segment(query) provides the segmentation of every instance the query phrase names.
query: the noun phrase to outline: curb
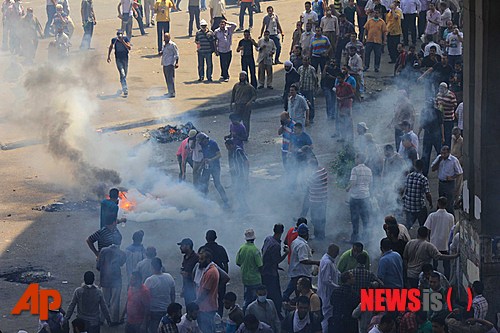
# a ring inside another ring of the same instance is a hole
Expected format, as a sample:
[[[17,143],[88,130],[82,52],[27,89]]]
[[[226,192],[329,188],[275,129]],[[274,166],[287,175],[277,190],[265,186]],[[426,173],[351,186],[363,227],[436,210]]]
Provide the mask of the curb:
[[[215,105],[203,108],[189,110],[179,115],[172,117],[166,117],[166,116],[150,118],[124,123],[120,123],[115,125],[97,128],[97,131],[101,133],[106,133],[119,131],[132,129],[159,124],[169,121],[183,119],[187,117],[199,117],[214,116],[232,112],[231,111],[228,103],[224,105]],[[281,104],[282,102],[282,96],[268,96],[256,100],[253,105],[254,110]]]

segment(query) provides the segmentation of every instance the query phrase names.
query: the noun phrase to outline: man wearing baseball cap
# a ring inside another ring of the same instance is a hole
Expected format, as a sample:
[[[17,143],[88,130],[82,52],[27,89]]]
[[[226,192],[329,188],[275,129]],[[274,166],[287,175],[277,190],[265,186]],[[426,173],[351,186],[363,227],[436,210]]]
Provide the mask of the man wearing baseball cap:
[[[283,294],[283,300],[288,301],[291,294],[295,291],[299,278],[304,277],[311,279],[312,276],[311,265],[318,265],[319,267],[320,262],[316,260],[312,260],[312,251],[308,244],[307,240],[309,239],[309,229],[307,224],[301,223],[297,229],[298,237],[291,243],[291,257],[288,274],[290,278],[290,281],[287,288]]]
[[[176,154],[179,165],[179,180],[181,181],[185,180],[186,176],[186,163],[190,165],[192,169],[193,167],[192,151],[190,148],[189,141],[194,139],[198,133],[196,129],[191,129],[188,134],[188,137],[183,140],[180,145],[178,149]]]
[[[248,229],[244,232],[246,243],[241,246],[237,254],[236,263],[241,269],[242,279],[244,287],[244,309],[256,299],[256,291],[258,286],[262,284],[261,274],[260,271],[263,265],[262,257],[259,249],[254,245],[255,237],[255,233],[253,229]]]
[[[193,270],[195,266],[199,259],[198,255],[193,249],[193,241],[189,238],[185,238],[180,242],[176,244],[180,246],[180,251],[184,255],[181,268],[181,274],[183,278],[183,282],[182,293],[186,304],[188,304],[195,301],[196,297],[196,287],[193,278]]]

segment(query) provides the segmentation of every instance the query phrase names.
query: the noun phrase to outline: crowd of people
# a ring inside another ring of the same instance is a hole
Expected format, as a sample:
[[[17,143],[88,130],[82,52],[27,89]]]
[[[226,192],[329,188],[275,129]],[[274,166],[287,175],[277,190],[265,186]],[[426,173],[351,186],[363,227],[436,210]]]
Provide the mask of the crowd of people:
[[[244,149],[250,134],[252,105],[260,89],[273,89],[273,66],[283,64],[285,71],[283,105],[277,134],[282,137],[282,162],[290,186],[303,191],[303,200],[297,224],[288,230],[276,223],[261,250],[255,246],[256,232],[252,228],[242,232],[245,242],[237,253],[230,254],[218,243],[216,230],[206,231],[206,243],[196,251],[190,237],[178,242],[183,258],[181,265],[183,306],[176,292],[174,279],[152,246],[143,247],[144,231],[134,232],[132,245],[121,251],[122,237],[118,229],[118,191],[113,188],[101,207],[101,228],[87,238],[87,244],[96,256],[100,287],[95,284],[95,272],[85,272],[83,286],[77,289],[67,310],[52,311],[49,320],[41,322],[41,331],[55,333],[62,331],[76,310],[76,319],[71,321],[74,332],[99,332],[103,321],[114,327],[124,323],[126,332],[172,333],[257,332],[273,333],[428,332],[497,332],[492,324],[485,320],[488,310],[482,282],[476,281],[471,285],[474,295],[471,312],[464,309],[458,298],[454,300],[455,310],[388,313],[360,311],[360,290],[366,288],[418,288],[445,295],[449,287],[460,290],[459,262],[460,223],[456,222],[455,209],[461,206],[463,127],[463,95],[461,9],[458,1],[404,0],[356,0],[306,1],[291,37],[291,48],[282,64],[284,32],[273,6],[267,6],[257,41],[252,37],[253,12],[260,12],[259,1],[240,0],[239,23],[227,21],[224,0],[188,0],[188,36],[194,38],[197,48],[199,81],[213,82],[213,54],[220,59],[220,82],[229,82],[234,33],[243,31],[243,38],[237,42],[236,52],[241,53],[241,72],[232,90],[229,132],[224,138],[234,196],[228,196],[221,182],[221,153],[218,143],[202,131],[192,129],[177,151],[180,182],[189,180],[187,166],[192,167],[192,184],[203,194],[208,193],[211,178],[226,210],[248,211],[249,161]],[[340,254],[340,246],[330,242],[320,261],[314,255],[313,242],[327,240],[328,171],[318,163],[308,130],[319,110],[315,101],[321,91],[326,105],[324,109],[333,129],[332,136],[345,149],[352,146],[356,154],[348,185],[352,248]],[[109,45],[107,62],[114,51],[123,94],[128,96],[127,75],[133,20],[137,20],[142,35],[150,25],[156,25],[158,49],[167,87],[167,97],[175,98],[175,71],[179,65],[179,49],[170,36],[170,10],[179,11],[180,1],[163,0],[151,1],[122,0],[117,8],[122,27]],[[55,43],[62,43],[66,54],[74,25],[69,15],[69,3],[52,0],[47,2],[47,21],[44,32],[30,8],[25,13],[19,0],[4,0],[2,8],[4,26],[3,47],[26,56],[29,48],[36,50],[38,35],[55,36]],[[379,147],[366,121],[353,124],[352,109],[362,107],[365,88],[364,74],[372,68],[379,73],[384,52],[394,67],[394,79],[399,87],[393,117],[386,127],[394,132],[394,143]],[[84,33],[81,48],[89,49],[96,20],[91,0],[82,0],[82,13]],[[228,265],[230,256],[240,268],[243,295],[225,291],[230,278]],[[418,116],[409,94],[420,84],[424,90],[424,106]],[[429,170],[436,173],[438,180],[438,199],[433,199],[429,184]],[[285,289],[281,288],[280,265],[288,259],[288,283]],[[19,36],[21,24],[31,31],[30,47],[25,46]],[[385,231],[386,237],[379,241],[372,238],[374,227]],[[120,298],[122,286],[127,286],[127,299],[123,308]],[[200,11],[209,9],[210,23],[200,18]],[[368,244],[380,247],[380,253],[368,253]],[[242,308],[238,304],[238,296],[242,296]],[[245,12],[249,20],[245,30]],[[433,148],[437,156],[431,160]]]

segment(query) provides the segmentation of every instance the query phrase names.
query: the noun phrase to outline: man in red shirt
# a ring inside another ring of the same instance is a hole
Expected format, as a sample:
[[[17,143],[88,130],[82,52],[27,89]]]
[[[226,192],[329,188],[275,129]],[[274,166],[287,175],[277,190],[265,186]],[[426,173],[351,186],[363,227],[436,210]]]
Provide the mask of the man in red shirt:
[[[351,113],[354,94],[354,90],[351,85],[345,82],[345,78],[343,74],[339,74],[337,80],[338,78],[338,83],[335,88],[338,104],[339,109],[337,122],[338,122],[339,137],[338,142],[353,141],[353,129],[352,118]]]
[[[195,302],[199,305],[199,313],[197,319],[200,330],[205,333],[215,331],[214,317],[218,309],[218,294],[219,272],[216,264],[212,262],[212,253],[208,250],[202,249],[199,253],[199,263],[195,269],[194,281],[197,287],[197,298]]]
[[[130,284],[128,291],[127,302],[125,309],[122,315],[122,319],[127,313],[127,320],[125,330],[126,333],[141,333],[141,327],[147,328],[147,314],[149,313],[150,301],[150,293],[147,287],[142,282],[141,272],[135,271],[131,273]]]
[[[307,225],[307,219],[303,217],[298,218],[298,219],[295,227],[291,227],[288,231],[283,243],[289,247],[288,259],[288,263],[290,264],[291,254],[291,245],[294,240],[298,237],[298,234],[297,229],[299,225],[303,223]],[[304,213],[307,214],[307,211]]]

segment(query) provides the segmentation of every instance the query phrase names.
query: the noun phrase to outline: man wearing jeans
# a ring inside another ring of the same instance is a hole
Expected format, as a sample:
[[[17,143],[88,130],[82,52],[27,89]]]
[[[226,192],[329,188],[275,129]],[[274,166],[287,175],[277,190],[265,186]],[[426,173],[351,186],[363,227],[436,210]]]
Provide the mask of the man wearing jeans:
[[[364,27],[365,29],[365,34],[364,38],[365,44],[365,71],[369,70],[370,61],[372,50],[375,55],[375,72],[379,71],[382,50],[382,46],[386,44],[387,27],[385,22],[380,18],[380,12],[377,8],[374,13],[372,18],[368,20]]]
[[[188,33],[189,37],[192,37],[193,29],[193,21],[195,21],[197,29],[199,30],[200,28],[200,0],[189,0],[188,5],[189,18],[188,29]]]
[[[119,3],[117,8],[118,12],[118,16],[121,20],[121,29],[126,35],[130,41],[132,37],[133,16],[137,16],[136,10],[133,6],[133,0],[121,0]]]
[[[352,169],[349,184],[345,191],[350,192],[350,203],[351,221],[353,229],[351,237],[351,242],[355,242],[359,240],[359,219],[361,218],[363,223],[364,234],[367,234],[369,225],[370,209],[370,188],[373,180],[372,176],[372,172],[368,167],[364,165],[365,155],[359,152],[356,156],[356,166]]]
[[[195,42],[197,46],[198,60],[198,73],[199,77],[198,81],[203,81],[205,73],[205,62],[207,67],[206,70],[206,77],[208,82],[212,82],[212,75],[213,69],[212,54],[214,50],[215,42],[214,35],[212,31],[208,29],[208,25],[206,21],[202,19],[200,23],[201,28],[196,34],[195,38]]]
[[[175,86],[174,82],[175,76],[175,69],[178,69],[179,54],[177,46],[172,40],[171,42],[171,37],[169,33],[164,33],[164,43],[162,51],[162,57],[161,62],[163,69],[164,76],[166,81],[168,92],[166,96],[170,98],[175,98]]]
[[[232,57],[232,52],[231,48],[232,44],[232,37],[234,32],[236,28],[236,24],[231,22],[227,22],[225,19],[220,22],[219,27],[214,31],[216,47],[215,49],[216,55],[220,57],[221,75],[220,79],[225,82],[229,82],[229,68],[231,63]],[[228,26],[226,29],[226,24]]]
[[[128,71],[128,54],[131,48],[130,42],[128,38],[123,36],[123,31],[119,30],[117,33],[117,37],[113,38],[109,47],[108,52],[107,62],[110,63],[111,61],[110,55],[112,50],[115,49],[115,60],[117,68],[119,72],[120,78],[120,82],[122,87],[122,91],[125,97],[128,96],[128,89],[126,79]]]
[[[171,7],[173,10],[177,10],[175,4],[170,0],[156,0],[154,7],[154,11],[156,14],[157,33],[158,51],[158,55],[160,55],[162,49],[163,39],[164,34],[170,32],[170,20],[169,13]]]
[[[262,280],[260,271],[263,265],[262,257],[260,252],[254,243],[255,241],[255,233],[253,229],[247,229],[244,234],[246,242],[240,248],[236,257],[236,265],[240,267],[241,270],[242,280],[244,287],[244,305],[243,310],[245,311],[249,304],[253,302],[256,298],[256,289],[262,284]]]
[[[424,225],[427,214],[427,209],[425,203],[426,198],[432,210],[432,197],[429,188],[429,183],[427,177],[422,174],[422,171],[424,164],[423,160],[416,160],[414,164],[414,171],[409,174],[406,178],[403,200],[403,207],[406,217],[406,226],[409,230],[417,219],[420,226]]]
[[[44,30],[44,35],[46,38],[50,36],[50,28],[53,21],[53,17],[55,16],[56,12],[56,7],[57,1],[55,0],[48,0],[46,1],[46,5],[47,21]],[[5,25],[4,28],[5,30]]]
[[[275,43],[276,49],[274,64],[281,64],[279,59],[281,51],[280,34],[282,39],[284,36],[278,17],[273,11],[273,7],[268,5],[267,10],[268,15],[264,16],[261,31],[259,38],[260,40],[265,31],[270,31],[270,39]]]
[[[250,82],[253,87],[257,89],[257,79],[255,73],[255,62],[253,54],[253,48],[258,46],[257,42],[253,39],[252,39],[250,34],[250,30],[245,30],[243,39],[238,42],[237,52],[241,52],[241,63],[242,71],[246,72]]]
[[[244,20],[245,11],[248,11],[249,19],[249,29],[252,29],[253,25],[253,10],[254,0],[239,0],[238,3],[239,7],[240,5],[239,20],[239,26],[238,31],[239,31],[243,30]]]

